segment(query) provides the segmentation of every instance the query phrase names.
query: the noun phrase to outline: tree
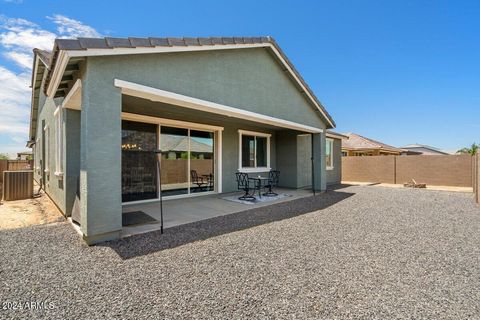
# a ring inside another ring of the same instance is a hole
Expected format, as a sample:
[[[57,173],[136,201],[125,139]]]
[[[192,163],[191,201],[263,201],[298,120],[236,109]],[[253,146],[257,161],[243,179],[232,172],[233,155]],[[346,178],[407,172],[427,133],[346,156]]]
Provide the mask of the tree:
[[[0,153],[0,160],[8,160],[9,158],[10,157],[6,154],[2,153]]]
[[[477,154],[479,147],[479,145],[475,143],[473,143],[470,148],[465,147],[457,151],[457,153],[468,154],[473,155]]]

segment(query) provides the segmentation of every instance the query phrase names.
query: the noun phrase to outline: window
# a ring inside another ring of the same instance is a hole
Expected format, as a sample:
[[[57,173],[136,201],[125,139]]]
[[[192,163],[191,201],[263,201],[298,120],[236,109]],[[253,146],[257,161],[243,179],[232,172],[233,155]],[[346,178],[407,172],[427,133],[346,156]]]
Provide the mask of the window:
[[[63,177],[63,118],[63,110],[61,106],[58,106],[54,113],[55,121],[55,170],[54,174],[59,177]]]
[[[239,130],[239,171],[247,171],[251,172],[266,171],[270,170],[270,134],[261,133]]]
[[[326,138],[326,153],[325,151],[326,158],[326,168],[327,170],[331,170],[334,168],[333,165],[333,139]]]
[[[348,156],[348,152],[344,151],[342,151],[342,157],[344,157]]]
[[[39,136],[36,140],[34,147],[34,151],[33,155],[34,159],[34,164],[35,170],[38,174],[40,170],[40,160],[41,156],[40,153],[41,147],[40,143],[40,139]]]
[[[49,135],[50,131],[48,125],[44,127],[44,142],[45,148],[44,153],[45,151],[44,158],[44,171],[45,173],[49,173],[49,163],[50,143],[50,139]]]

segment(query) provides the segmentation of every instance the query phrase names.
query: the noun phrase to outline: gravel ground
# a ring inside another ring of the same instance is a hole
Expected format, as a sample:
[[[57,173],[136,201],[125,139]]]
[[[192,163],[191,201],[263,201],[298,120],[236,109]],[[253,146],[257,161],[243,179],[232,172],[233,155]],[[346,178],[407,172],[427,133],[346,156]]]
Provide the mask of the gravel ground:
[[[168,230],[164,236],[153,233],[93,247],[85,246],[68,223],[62,223],[0,231],[0,302],[4,308],[8,302],[44,301],[52,302],[52,310],[0,310],[0,318],[26,318],[140,319],[144,318],[219,319],[269,318],[306,319],[394,319],[402,318],[455,319],[480,318],[480,208],[474,205],[472,194],[359,186],[331,191],[314,199],[308,198],[285,207],[274,206],[246,212],[244,216],[234,215]]]

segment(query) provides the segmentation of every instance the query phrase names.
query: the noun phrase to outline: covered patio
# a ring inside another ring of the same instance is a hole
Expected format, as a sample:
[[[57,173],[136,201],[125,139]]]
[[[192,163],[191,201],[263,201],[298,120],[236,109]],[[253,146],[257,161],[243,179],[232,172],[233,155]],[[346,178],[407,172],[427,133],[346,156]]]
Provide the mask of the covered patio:
[[[218,217],[276,204],[289,202],[303,198],[313,196],[312,190],[306,189],[297,189],[279,188],[275,191],[280,195],[277,197],[272,197],[264,196],[255,202],[241,201],[234,201],[244,193],[236,192],[206,195],[176,199],[170,199],[163,201],[163,220],[165,229],[212,218]],[[161,222],[160,201],[153,202],[127,205],[123,206],[122,214],[131,213],[141,215],[146,214],[157,221],[146,221],[135,224],[123,226],[121,234],[121,237],[126,237],[134,235],[153,231],[160,230],[161,226]]]

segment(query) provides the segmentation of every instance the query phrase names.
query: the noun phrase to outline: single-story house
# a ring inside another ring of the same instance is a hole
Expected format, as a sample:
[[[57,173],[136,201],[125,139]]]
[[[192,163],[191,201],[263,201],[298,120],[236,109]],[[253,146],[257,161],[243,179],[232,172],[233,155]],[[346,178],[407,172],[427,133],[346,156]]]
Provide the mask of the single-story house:
[[[349,140],[345,140],[342,145],[342,156],[367,156],[390,155],[400,155],[403,151],[403,150],[375,140],[353,133],[346,133],[345,136],[347,136]]]
[[[343,137],[326,131],[336,126],[333,119],[274,40],[270,37],[236,38],[96,38],[56,39],[52,52],[35,49],[32,82],[32,98],[29,146],[34,148],[35,178],[63,213],[77,222],[85,240],[90,244],[118,238],[122,229],[122,205],[154,201],[160,196],[159,179],[164,200],[191,196],[191,170],[211,176],[212,186],[203,190],[205,194],[237,191],[236,172],[266,174],[273,169],[281,171],[279,185],[286,188],[311,188],[323,192],[328,184],[340,181],[340,142]],[[155,158],[160,152],[162,161],[159,176]]]
[[[405,151],[401,153],[407,155],[449,155],[449,153],[443,151],[437,148],[431,146],[418,144],[410,144],[402,147],[400,148],[404,150]]]

